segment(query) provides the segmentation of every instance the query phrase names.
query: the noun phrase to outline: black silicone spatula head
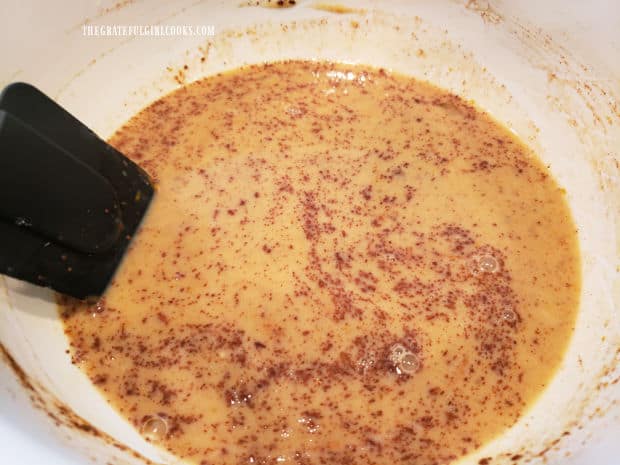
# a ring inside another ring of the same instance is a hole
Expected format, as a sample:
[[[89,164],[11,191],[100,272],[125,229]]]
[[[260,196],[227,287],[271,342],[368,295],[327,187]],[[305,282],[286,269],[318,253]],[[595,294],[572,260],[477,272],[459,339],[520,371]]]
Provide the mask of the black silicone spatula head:
[[[43,286],[79,298],[101,295],[115,272],[131,239],[145,214],[154,192],[149,177],[141,168],[105,142],[69,113],[31,85],[16,82],[5,88],[0,97],[0,273]]]

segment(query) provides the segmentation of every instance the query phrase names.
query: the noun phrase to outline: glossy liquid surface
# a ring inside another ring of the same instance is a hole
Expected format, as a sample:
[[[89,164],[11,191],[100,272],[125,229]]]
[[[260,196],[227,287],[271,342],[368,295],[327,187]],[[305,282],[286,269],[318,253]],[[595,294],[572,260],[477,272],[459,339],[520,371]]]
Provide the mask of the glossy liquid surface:
[[[115,134],[110,143],[142,165],[157,180],[159,193],[105,299],[96,306],[60,302],[74,359],[116,408],[150,439],[197,464],[287,463],[310,464],[446,464],[483,444],[513,424],[547,384],[561,360],[573,330],[580,289],[579,257],[575,229],[562,191],[531,152],[505,128],[456,97],[427,84],[367,67],[296,61],[245,68],[188,85],[149,106]]]

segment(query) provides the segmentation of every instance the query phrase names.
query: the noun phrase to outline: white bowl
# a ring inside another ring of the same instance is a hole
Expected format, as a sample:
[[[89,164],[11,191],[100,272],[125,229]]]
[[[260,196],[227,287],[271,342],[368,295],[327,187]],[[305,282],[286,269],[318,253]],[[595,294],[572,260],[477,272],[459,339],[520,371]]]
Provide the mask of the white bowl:
[[[619,278],[620,208],[620,4],[613,1],[436,1],[430,0],[381,2],[368,0],[338,2],[354,9],[339,13],[316,6],[336,3],[316,0],[299,0],[294,8],[239,7],[237,1],[103,1],[88,5],[80,0],[62,0],[57,2],[4,0],[0,17],[2,64],[0,82],[27,81],[40,87],[104,138],[149,102],[185,83],[241,64],[293,58],[309,58],[374,64],[428,80],[476,102],[513,130],[539,154],[565,189],[578,227],[583,264],[583,289],[577,325],[562,367],[538,401],[513,428],[461,461],[468,465],[491,456],[490,464],[515,463],[578,465],[618,465],[620,454],[620,282]],[[144,463],[145,457],[159,463],[176,463],[180,461],[144,441],[106,402],[66,354],[67,345],[50,291],[0,277],[0,340],[7,363],[0,363],[0,462],[4,464]],[[215,36],[138,37],[84,37],[83,22],[93,25],[182,25],[214,27]]]

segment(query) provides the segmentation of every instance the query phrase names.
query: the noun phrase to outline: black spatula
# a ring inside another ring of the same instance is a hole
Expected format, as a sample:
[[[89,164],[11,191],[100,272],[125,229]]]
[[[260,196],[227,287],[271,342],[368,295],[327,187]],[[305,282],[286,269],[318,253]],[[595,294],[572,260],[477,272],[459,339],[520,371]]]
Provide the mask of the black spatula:
[[[34,87],[23,83],[14,83],[5,88],[0,96],[0,273],[43,286],[81,299],[102,294],[121,261],[129,242],[147,209],[154,192],[148,175],[138,166],[102,140],[78,120]]]

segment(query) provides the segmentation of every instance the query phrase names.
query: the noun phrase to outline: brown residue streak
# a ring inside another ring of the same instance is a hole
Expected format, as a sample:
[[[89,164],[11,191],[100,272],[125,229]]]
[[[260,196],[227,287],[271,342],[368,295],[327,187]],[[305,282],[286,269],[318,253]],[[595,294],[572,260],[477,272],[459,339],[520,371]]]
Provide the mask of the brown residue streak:
[[[110,7],[102,8],[97,16],[101,16],[109,13],[114,11],[118,11],[134,3],[136,1],[134,0],[122,0],[117,2],[111,6]]]
[[[467,0],[465,7],[466,8],[479,14],[483,21],[488,24],[497,24],[501,23],[504,19],[502,15],[493,8],[488,0]]]
[[[4,346],[0,344],[0,353],[4,361],[15,375],[22,386],[29,392],[35,393],[36,391],[34,386],[30,380],[29,376],[28,376],[5,348]]]
[[[8,366],[28,395],[33,406],[43,412],[54,425],[58,428],[65,428],[78,434],[86,434],[94,437],[111,445],[124,454],[140,461],[146,465],[155,465],[155,463],[104,433],[83,419],[67,406],[59,401],[37,383],[33,381],[30,377],[15,360],[6,348],[0,343],[0,357],[4,363]]]
[[[188,68],[184,67],[182,69],[178,69],[175,73],[174,71],[173,78],[177,84],[182,85],[185,83],[186,79],[186,73],[187,69]]]
[[[248,2],[240,4],[240,6],[256,6],[270,8],[287,8],[295,6],[298,2],[295,0],[249,0]]]
[[[337,14],[364,14],[365,10],[363,9],[355,8],[335,3],[316,3],[312,5],[313,9],[324,11]]]

